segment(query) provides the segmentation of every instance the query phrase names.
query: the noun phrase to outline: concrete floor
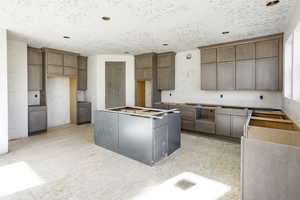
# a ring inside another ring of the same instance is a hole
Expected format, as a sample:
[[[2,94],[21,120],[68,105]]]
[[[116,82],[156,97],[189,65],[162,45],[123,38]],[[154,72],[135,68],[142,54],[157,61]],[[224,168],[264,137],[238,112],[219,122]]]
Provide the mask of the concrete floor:
[[[151,167],[96,146],[93,141],[93,131],[91,125],[68,125],[50,130],[45,134],[9,142],[10,153],[0,156],[0,199],[41,200],[54,200],[58,199],[65,200],[124,200],[131,199],[135,200],[158,199],[227,199],[234,200],[239,199],[240,169],[240,143],[198,134],[182,133],[182,147],[168,158],[155,166]]]

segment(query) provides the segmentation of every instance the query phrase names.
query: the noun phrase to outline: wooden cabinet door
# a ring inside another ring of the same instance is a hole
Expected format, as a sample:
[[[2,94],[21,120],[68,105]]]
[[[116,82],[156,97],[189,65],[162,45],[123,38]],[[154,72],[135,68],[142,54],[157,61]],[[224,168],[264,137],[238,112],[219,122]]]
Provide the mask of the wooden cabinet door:
[[[216,63],[213,63],[209,64],[201,64],[201,86],[202,90],[216,90],[217,88],[217,67]]]
[[[222,47],[217,49],[217,58],[218,62],[230,62],[235,61],[235,47],[233,46],[229,46],[231,47]]]
[[[91,120],[91,104],[87,103],[79,103],[78,106],[78,119],[77,123],[83,123],[90,122]]]
[[[33,91],[42,90],[43,86],[43,80],[42,65],[29,65],[28,68],[28,89],[29,91]]]
[[[153,71],[152,73],[152,68],[144,68],[143,70],[143,74],[144,80],[150,80],[154,79],[152,78],[153,74],[152,75]]]
[[[42,60],[43,62],[42,52],[39,50],[31,48],[28,48],[28,64],[31,65],[41,65],[43,64]]]
[[[135,64],[136,68],[149,68],[151,67],[152,69],[153,61],[153,54],[145,54],[141,55],[135,56]]]
[[[171,68],[159,68],[157,72],[158,78],[157,76],[158,84],[158,89],[163,90],[174,90],[175,88],[175,84],[173,76],[175,76],[174,75]]]
[[[52,65],[48,65],[47,68],[47,75],[62,76],[63,76],[63,66]]]
[[[208,49],[201,49],[201,63],[213,63],[217,62],[217,49],[215,48],[210,48]]]
[[[264,58],[273,57],[277,57],[279,52],[279,40],[277,39],[273,40],[270,40],[258,42],[256,44],[256,58]]]
[[[181,121],[181,125],[182,129],[187,130],[193,130],[191,131],[195,130],[195,125],[194,121],[191,121],[182,119]]]
[[[244,44],[236,46],[236,60],[251,60],[255,58],[255,43],[246,43],[248,44]]]
[[[52,65],[63,66],[64,64],[64,55],[59,53],[49,52],[47,52],[47,64]]]
[[[255,60],[242,60],[236,62],[236,89],[239,90],[255,90]]]
[[[216,126],[216,133],[217,135],[230,136],[231,130],[231,117],[230,115],[220,114],[216,114],[215,118]]]
[[[74,55],[64,54],[64,66],[66,67],[70,67],[77,68],[77,56]]]
[[[217,68],[217,89],[220,90],[234,90],[235,88],[235,62],[226,62],[222,63],[218,63]]]
[[[84,70],[88,69],[87,68],[87,62],[88,58],[83,56],[78,56],[78,68]]]
[[[78,83],[77,90],[86,90],[87,88],[87,71],[85,70],[78,70],[78,81],[77,79]]]
[[[241,138],[242,135],[243,137],[244,127],[245,125],[247,120],[247,116],[239,116],[231,115],[231,136],[237,138]]]
[[[77,68],[69,67],[64,67],[64,76],[73,77],[75,77],[76,79],[77,75]]]
[[[276,57],[272,57],[274,58],[270,58],[258,59],[256,61],[256,89],[259,90],[278,90],[278,58]]]

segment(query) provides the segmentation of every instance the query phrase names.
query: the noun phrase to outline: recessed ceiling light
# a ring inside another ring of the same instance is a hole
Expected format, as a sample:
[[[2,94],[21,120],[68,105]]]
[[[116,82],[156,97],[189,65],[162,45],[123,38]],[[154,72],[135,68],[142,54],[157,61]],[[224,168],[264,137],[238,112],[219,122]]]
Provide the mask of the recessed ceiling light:
[[[129,52],[127,51],[125,51],[124,54],[129,54]]]
[[[222,32],[223,35],[229,34],[231,32],[227,31]]]
[[[165,46],[169,46],[168,45],[167,43],[165,43],[161,45]]]
[[[272,0],[274,1],[270,1],[265,5],[268,7],[273,6],[279,3],[281,1],[279,0]]]
[[[102,19],[102,20],[107,21],[109,21],[111,18],[107,16],[103,16]]]
[[[63,36],[64,39],[70,39],[72,37],[68,36]]]

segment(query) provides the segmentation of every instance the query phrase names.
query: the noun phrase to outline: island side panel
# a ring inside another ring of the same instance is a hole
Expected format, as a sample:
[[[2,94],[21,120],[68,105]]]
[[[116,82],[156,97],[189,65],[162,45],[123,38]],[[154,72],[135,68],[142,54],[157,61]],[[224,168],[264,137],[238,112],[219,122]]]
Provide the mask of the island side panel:
[[[170,113],[168,116],[168,155],[172,154],[175,151],[179,148],[181,147],[181,122],[180,113]]]
[[[153,138],[152,123],[152,119],[143,117],[127,115],[123,114],[119,114],[119,147],[118,152],[121,154],[149,165],[153,165],[153,144],[152,140]]]
[[[109,112],[101,111],[96,111],[95,114],[95,131],[94,129],[95,135],[95,143],[100,146],[115,152],[118,152],[118,114]]]

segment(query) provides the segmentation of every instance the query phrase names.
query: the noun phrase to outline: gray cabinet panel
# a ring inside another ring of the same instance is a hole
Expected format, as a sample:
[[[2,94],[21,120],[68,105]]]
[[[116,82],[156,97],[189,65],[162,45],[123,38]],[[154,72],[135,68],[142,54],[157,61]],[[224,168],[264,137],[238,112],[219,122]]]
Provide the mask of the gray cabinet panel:
[[[255,90],[255,60],[244,60],[242,61],[237,61],[236,66],[236,89],[239,90]]]
[[[255,43],[246,43],[248,44],[244,44],[236,46],[236,60],[253,60],[255,57]]]
[[[172,65],[173,61],[172,58],[173,60],[173,56],[171,56],[175,54],[173,53],[171,54],[160,54],[157,56],[158,62],[158,68],[163,67],[170,67]]]
[[[77,77],[77,69],[72,67],[64,67],[63,74],[64,72],[64,76],[73,77]]]
[[[216,128],[216,133],[217,135],[230,136],[231,130],[231,117],[230,115],[220,114],[216,114],[215,118]]]
[[[217,49],[215,48],[211,48],[207,49],[202,49],[201,52],[201,63],[213,63],[217,62]]]
[[[88,71],[79,69],[78,72],[78,77],[77,81],[78,85],[77,86],[77,90],[86,90],[87,88],[87,72]]]
[[[47,70],[47,74],[50,75],[54,75],[63,76],[63,67],[61,66],[52,65],[48,65]]]
[[[243,137],[244,128],[245,123],[246,125],[247,117],[249,116],[239,116],[231,115],[231,136],[237,138],[241,138],[242,135]]]
[[[47,111],[46,107],[42,106],[37,106],[33,107],[29,107],[28,119],[28,123],[29,133],[33,133],[38,131],[42,131],[47,129]]]
[[[77,68],[77,56],[74,55],[64,54],[64,66],[67,67],[72,67]]]
[[[87,68],[87,66],[88,58],[83,56],[78,56],[78,68],[84,70],[88,69]]]
[[[270,40],[258,42],[256,44],[256,58],[264,58],[273,57],[277,57],[279,53],[279,40],[277,39],[275,40]]]
[[[165,90],[171,90],[175,89],[175,85],[174,76],[175,75],[172,70],[171,68],[159,68],[158,71],[158,89]]]
[[[49,52],[47,52],[47,64],[52,65],[56,65],[63,66],[64,64],[64,55],[59,53]]]
[[[278,72],[278,57],[274,57],[272,58],[268,58],[260,59],[256,60],[256,89],[259,90],[278,90],[278,77],[279,79]]]
[[[186,120],[182,119],[181,121],[181,125],[182,129],[189,130],[195,130],[195,122],[194,121]]]
[[[153,78],[153,72],[152,68],[144,68],[143,71],[143,75],[144,79],[142,80],[152,80]]]
[[[213,63],[209,64],[201,64],[201,88],[204,90],[216,90],[217,88],[217,67],[216,63]]]
[[[222,63],[218,63],[217,68],[217,86],[218,90],[234,90],[235,88],[235,62],[226,62]]]
[[[202,120],[196,120],[195,125],[195,130],[203,133],[215,134],[216,130],[215,129],[216,127],[214,122]]]
[[[77,104],[77,122],[78,124],[90,122],[91,120],[91,103],[87,102],[85,103],[81,103],[81,102]]]
[[[181,122],[180,113],[171,113],[173,114],[168,114],[168,154],[170,155],[172,153],[181,146]]]
[[[43,63],[42,53],[41,50],[32,48],[28,48],[28,64],[31,65],[42,65]]]
[[[230,62],[235,61],[235,47],[233,46],[229,46],[231,47],[221,47],[217,49],[217,58],[218,62]]]
[[[28,68],[28,90],[33,91],[42,90],[43,86],[43,72],[42,65],[29,65]]]
[[[144,55],[139,55],[135,56],[135,64],[136,68],[151,68],[153,64],[153,54],[142,54]]]

